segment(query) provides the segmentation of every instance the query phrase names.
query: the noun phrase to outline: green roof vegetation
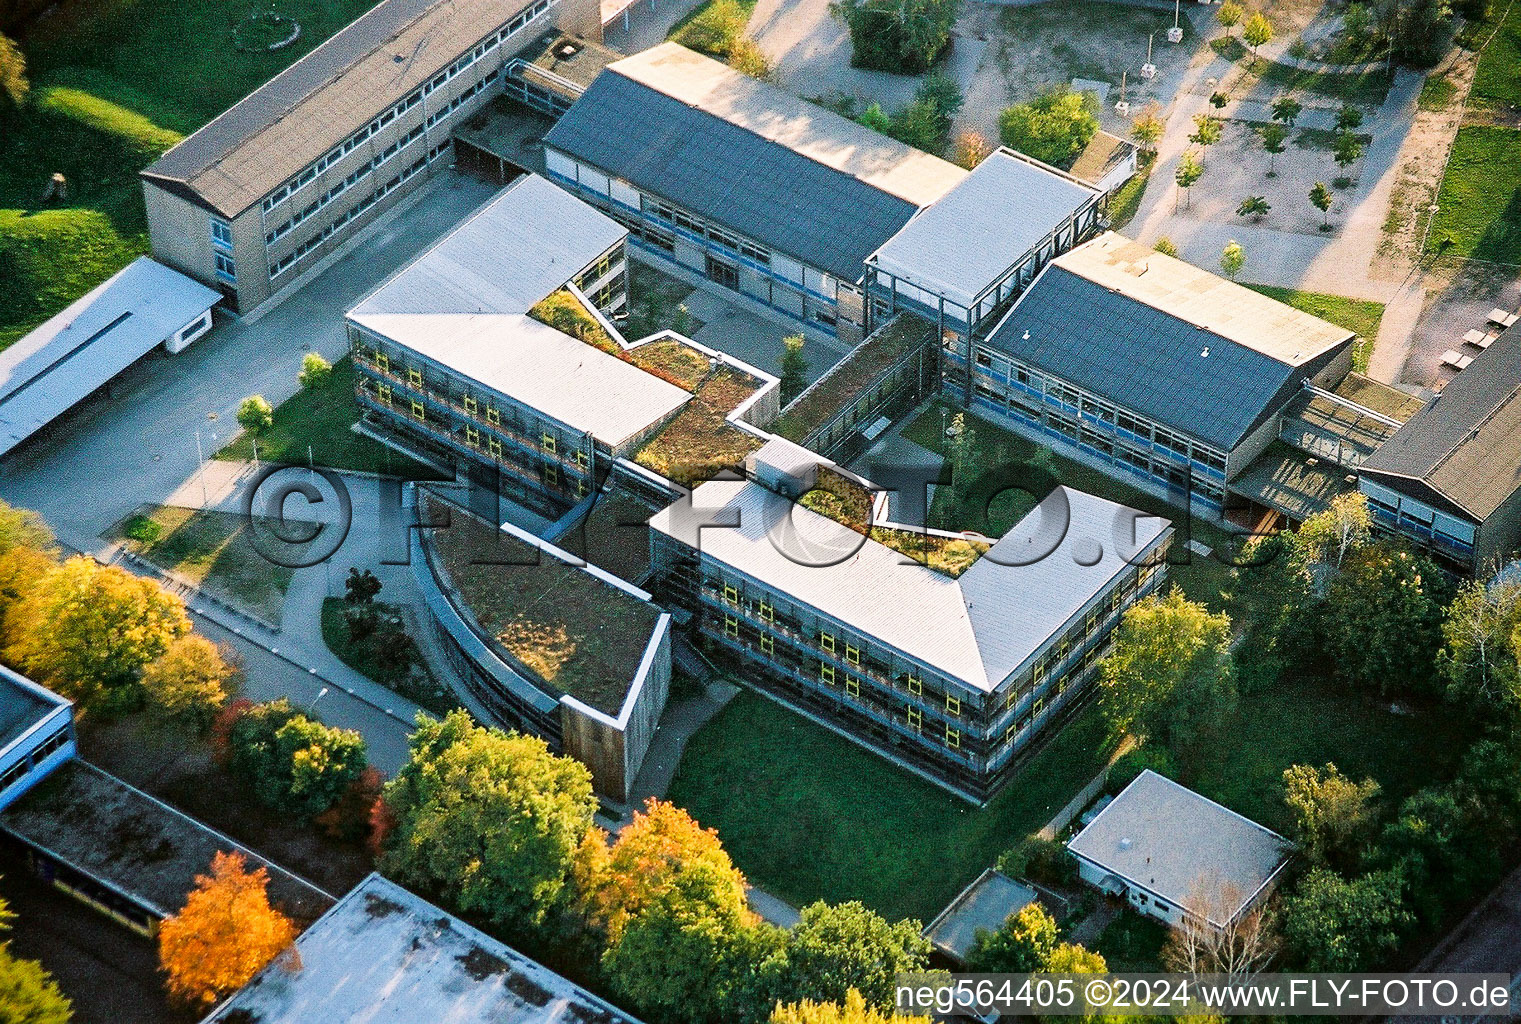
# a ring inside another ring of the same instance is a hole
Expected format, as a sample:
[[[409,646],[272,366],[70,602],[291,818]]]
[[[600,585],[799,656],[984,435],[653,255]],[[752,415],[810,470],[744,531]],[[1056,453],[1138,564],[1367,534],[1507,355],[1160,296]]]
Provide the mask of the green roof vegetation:
[[[638,346],[623,353],[623,358],[637,367],[689,392],[694,392],[713,369],[711,357],[679,341],[667,339]]]
[[[559,289],[535,304],[529,311],[529,316],[572,337],[592,345],[602,351],[615,356],[622,356],[622,349],[618,344],[586,309],[579,300],[566,289]]]
[[[823,426],[848,407],[885,372],[916,348],[933,329],[927,321],[908,313],[901,314],[877,331],[788,406],[773,428],[778,435],[799,443],[815,430]]]
[[[431,543],[457,599],[507,657],[528,669],[551,689],[561,691],[608,715],[618,716],[661,612],[656,606],[617,588],[577,566],[568,565],[454,507],[449,507],[449,526],[429,530]]]
[[[746,457],[761,447],[763,440],[729,423],[725,417],[760,388],[759,380],[728,366],[722,366],[697,388],[694,396],[662,431],[649,440],[635,456],[635,462],[684,486],[691,486],[711,478],[724,469],[739,469]]]
[[[913,530],[870,526],[873,498],[867,489],[820,465],[815,488],[800,498],[799,504],[868,536],[873,540],[952,578],[958,577],[975,563],[989,548],[989,544],[957,538],[945,538]]]

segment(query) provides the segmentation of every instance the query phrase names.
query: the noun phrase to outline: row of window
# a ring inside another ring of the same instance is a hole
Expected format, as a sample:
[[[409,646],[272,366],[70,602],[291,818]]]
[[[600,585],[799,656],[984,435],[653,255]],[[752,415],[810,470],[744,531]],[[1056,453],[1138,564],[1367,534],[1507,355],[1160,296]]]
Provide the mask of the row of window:
[[[356,184],[423,135],[424,129],[420,124],[406,135],[394,141],[378,155],[353,169],[345,178],[324,192],[318,199],[266,234],[266,244],[272,244],[329,205]]]
[[[69,728],[65,726],[40,743],[29,755],[20,759],[0,774],[0,792],[3,792],[50,756],[68,743],[70,736]]]
[[[423,98],[442,86],[497,47],[535,18],[549,9],[557,0],[537,0],[534,4],[520,12],[506,25],[480,42],[469,52],[435,75],[428,83],[414,90],[276,190],[263,200],[263,211],[269,212],[401,115],[421,102]]]

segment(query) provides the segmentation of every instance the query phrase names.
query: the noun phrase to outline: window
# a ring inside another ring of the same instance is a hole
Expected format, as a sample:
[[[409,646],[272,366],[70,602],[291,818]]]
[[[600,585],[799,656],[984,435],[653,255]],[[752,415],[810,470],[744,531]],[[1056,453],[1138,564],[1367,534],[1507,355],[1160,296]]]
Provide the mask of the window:
[[[389,372],[389,358],[387,354],[383,352],[376,352],[374,359],[377,368],[382,372]]]
[[[947,725],[945,732],[945,741],[948,747],[955,749],[960,749],[961,734],[959,730]]]
[[[419,400],[413,399],[410,404],[411,414],[414,419],[420,422],[425,421],[425,411],[423,402]]]
[[[774,638],[771,634],[761,633],[759,640],[760,649],[763,653],[769,656],[774,655]]]
[[[848,696],[853,697],[860,697],[860,684],[859,680],[853,677],[847,676],[845,683],[845,690]]]
[[[835,681],[835,670],[833,665],[820,661],[820,680],[829,685],[833,685]]]
[[[961,702],[959,698],[947,693],[945,700],[945,710],[948,714],[959,715],[961,710]]]
[[[739,600],[739,593],[736,587],[726,583],[723,588],[723,595],[724,601],[730,604],[738,604]]]
[[[233,237],[230,224],[221,218],[214,217],[210,218],[210,232],[213,245],[231,253],[233,247]]]
[[[231,257],[218,252],[214,254],[215,270],[218,277],[230,283],[236,283],[236,269],[235,262]]]
[[[860,649],[854,645],[846,644],[846,659],[848,663],[859,668],[861,661]]]
[[[503,452],[502,442],[496,438],[490,438],[488,441],[488,450],[491,456],[496,459],[501,459]]]
[[[558,486],[560,480],[559,475],[559,466],[552,464],[544,466],[543,477],[546,484],[552,486]]]
[[[908,674],[907,684],[909,693],[917,696],[922,695],[923,691],[922,679],[912,674]]]
[[[501,423],[501,417],[500,410],[494,407],[488,407],[486,416],[488,423],[499,426]]]
[[[909,726],[913,731],[918,732],[922,731],[922,713],[919,708],[910,707],[907,712],[907,718]]]
[[[463,400],[463,407],[466,414],[473,416],[478,414],[478,401],[472,396],[466,395]]]
[[[774,605],[762,597],[759,602],[759,615],[762,621],[768,623],[774,623],[775,619],[774,609]]]
[[[820,637],[820,645],[823,650],[830,654],[834,654],[836,650],[835,636],[831,633],[827,632],[821,632]]]
[[[472,447],[478,448],[480,444],[480,433],[477,427],[471,426],[466,426],[465,431],[465,436],[467,444]]]
[[[726,636],[733,638],[739,637],[739,621],[735,616],[726,614],[725,616],[724,631]]]
[[[423,386],[423,376],[421,370],[411,367],[408,371],[408,382],[411,387],[419,389]]]
[[[541,435],[541,442],[543,450],[548,453],[554,454],[557,450],[557,441],[554,435],[544,431]]]
[[[574,454],[574,460],[576,465],[583,470],[586,469],[589,463],[589,458],[586,452],[578,449]]]
[[[391,406],[392,396],[392,387],[388,384],[383,383],[377,386],[377,396],[379,401],[387,406]]]

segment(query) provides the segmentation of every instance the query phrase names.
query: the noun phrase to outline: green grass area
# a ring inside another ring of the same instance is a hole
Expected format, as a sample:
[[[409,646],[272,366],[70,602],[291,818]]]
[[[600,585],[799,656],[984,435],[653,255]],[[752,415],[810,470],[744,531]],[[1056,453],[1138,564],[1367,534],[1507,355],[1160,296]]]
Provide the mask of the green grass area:
[[[1050,741],[985,808],[979,809],[748,689],[739,695],[688,743],[668,798],[691,811],[703,825],[716,828],[736,863],[755,884],[798,906],[820,898],[835,901],[858,899],[890,917],[916,917],[926,922],[1005,849],[1042,827],[1105,764],[1104,725],[1093,710],[1082,713]]]
[[[367,639],[357,641],[352,637],[344,612],[351,606],[342,598],[324,598],[321,610],[321,633],[325,645],[345,664],[383,686],[394,691],[435,714],[444,716],[460,705],[458,699],[429,672],[416,652],[415,644],[409,636],[406,646],[411,654],[404,660],[398,660],[391,652],[379,649]],[[375,602],[377,614],[399,620],[399,612],[394,605]]]
[[[1306,71],[1281,63],[1259,60],[1251,72],[1261,83],[1282,92],[1306,92],[1339,100],[1347,103],[1376,106],[1385,102],[1392,79],[1386,71],[1378,69],[1357,73],[1326,71]]]
[[[125,234],[115,228],[107,215],[97,210],[75,208],[32,213],[0,208],[0,347],[7,346],[147,250],[147,239],[144,233]]]
[[[332,374],[321,385],[302,389],[275,409],[272,426],[256,440],[260,461],[306,465],[309,459],[316,465],[339,469],[380,473],[410,479],[435,479],[440,472],[354,431],[360,412],[354,396],[355,374],[351,359],[347,357],[334,364]],[[221,459],[251,460],[254,455],[254,439],[245,431],[215,455]]]
[[[1437,198],[1438,209],[1427,240],[1428,253],[1449,254],[1503,263],[1521,264],[1521,158],[1521,129],[1472,125],[1464,125],[1458,131]]]
[[[1480,55],[1471,91],[1471,100],[1503,109],[1521,104],[1521,4],[1512,3],[1509,7],[1507,19],[1495,30],[1493,37]]]
[[[1111,199],[1108,211],[1111,229],[1118,231],[1127,226],[1137,213],[1149,182],[1150,168],[1137,173],[1116,190]]]
[[[1312,315],[1357,333],[1358,337],[1353,356],[1354,369],[1365,373],[1386,307],[1383,303],[1267,285],[1248,284],[1246,287]]]
[[[749,18],[758,0],[705,0],[674,25],[668,34],[667,39],[694,50],[721,59],[727,59],[734,43],[744,36]]]
[[[1226,534],[1212,523],[1191,519],[1183,509],[1031,441],[973,413],[967,416],[977,438],[968,462],[968,482],[937,486],[929,512],[930,526],[950,530],[975,530],[991,537],[1001,536],[1060,483],[1171,519],[1179,535],[1175,541],[1168,573],[1191,597],[1218,607],[1230,573],[1222,562],[1193,555],[1186,550],[1184,533],[1191,529],[1193,537],[1217,549],[1228,541]],[[946,413],[943,421],[950,422],[959,409],[937,401],[902,431],[904,437],[948,458],[950,450],[942,431],[942,408]]]
[[[1456,97],[1457,87],[1448,75],[1434,70],[1427,75],[1418,98],[1418,108],[1423,111],[1438,111],[1446,109]]]
[[[253,537],[254,525],[243,515],[170,506],[144,506],[119,524],[111,534],[140,557],[223,600],[239,606],[264,622],[279,625],[281,609],[293,571],[263,556]]]
[[[626,340],[636,341],[668,328],[689,337],[701,329],[704,323],[684,308],[684,300],[694,291],[690,285],[636,260],[630,260],[628,307],[630,315],[620,329]]]

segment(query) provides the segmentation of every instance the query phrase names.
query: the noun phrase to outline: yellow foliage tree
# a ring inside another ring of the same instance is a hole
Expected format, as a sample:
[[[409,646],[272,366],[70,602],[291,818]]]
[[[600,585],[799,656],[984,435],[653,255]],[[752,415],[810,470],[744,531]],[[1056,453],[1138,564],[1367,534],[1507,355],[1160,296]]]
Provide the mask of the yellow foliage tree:
[[[923,1016],[900,1016],[885,1014],[867,1006],[860,992],[851,988],[843,1005],[835,1003],[817,1003],[807,1000],[793,1004],[778,1004],[770,1017],[770,1024],[930,1024],[930,1018]]]
[[[242,853],[218,853],[213,858],[210,875],[197,876],[197,886],[189,895],[183,911],[164,920],[159,933],[160,961],[171,997],[190,1006],[210,1006],[243,986],[293,941],[298,931],[292,921],[271,906],[267,896],[268,874],[263,867],[248,872]]]
[[[143,670],[141,681],[151,704],[166,717],[188,721],[201,726],[209,724],[211,717],[226,701],[237,680],[238,670],[226,661],[217,645],[201,636],[189,634],[171,640],[163,653]]]

